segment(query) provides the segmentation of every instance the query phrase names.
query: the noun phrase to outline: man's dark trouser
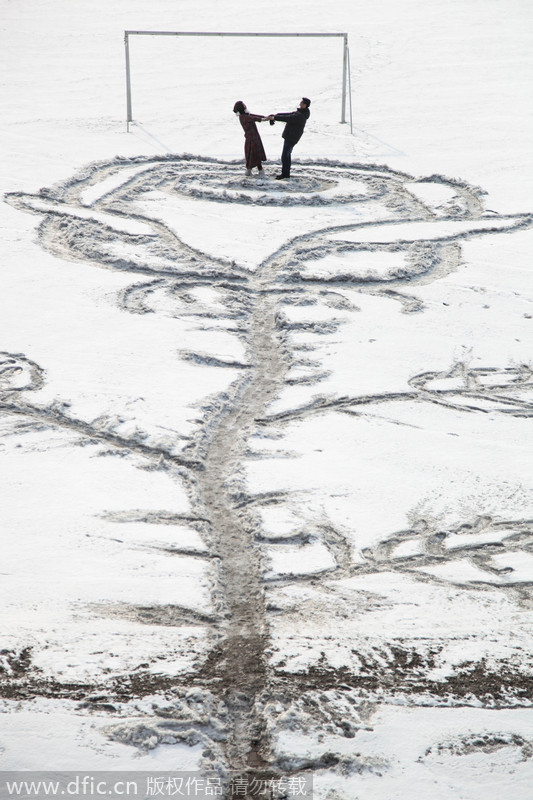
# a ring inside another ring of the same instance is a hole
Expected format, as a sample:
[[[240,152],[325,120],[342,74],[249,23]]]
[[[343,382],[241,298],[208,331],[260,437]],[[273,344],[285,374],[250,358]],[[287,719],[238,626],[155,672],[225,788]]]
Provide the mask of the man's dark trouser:
[[[284,144],[281,158],[282,166],[282,176],[286,177],[290,177],[291,163],[291,156],[294,145],[289,143],[287,140],[284,140]]]

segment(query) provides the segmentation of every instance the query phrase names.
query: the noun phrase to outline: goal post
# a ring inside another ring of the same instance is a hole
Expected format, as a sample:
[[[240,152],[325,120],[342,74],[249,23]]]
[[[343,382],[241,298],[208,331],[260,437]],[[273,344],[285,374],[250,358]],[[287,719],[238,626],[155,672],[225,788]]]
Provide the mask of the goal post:
[[[350,128],[352,133],[352,113],[351,90],[350,67],[348,37],[348,33],[292,33],[260,32],[209,32],[159,31],[125,30],[124,35],[126,70],[127,129],[129,133],[129,125],[133,121],[129,37],[134,36],[166,36],[189,37],[292,37],[303,38],[308,37],[319,38],[329,38],[334,37],[343,39],[341,112],[341,123],[346,123],[346,104],[347,94],[349,94]]]

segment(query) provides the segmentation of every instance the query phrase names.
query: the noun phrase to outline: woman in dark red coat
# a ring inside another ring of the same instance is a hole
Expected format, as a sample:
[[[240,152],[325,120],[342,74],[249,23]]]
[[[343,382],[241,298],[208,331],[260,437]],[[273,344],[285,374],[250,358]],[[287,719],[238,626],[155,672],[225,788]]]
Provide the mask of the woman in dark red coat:
[[[242,101],[237,101],[234,106],[233,112],[238,114],[240,122],[244,130],[245,144],[244,148],[246,164],[246,174],[251,176],[253,167],[257,167],[259,173],[262,174],[262,162],[267,160],[266,154],[263,146],[262,141],[256,126],[256,122],[260,122],[266,120],[263,116],[252,114],[248,111],[245,105]]]

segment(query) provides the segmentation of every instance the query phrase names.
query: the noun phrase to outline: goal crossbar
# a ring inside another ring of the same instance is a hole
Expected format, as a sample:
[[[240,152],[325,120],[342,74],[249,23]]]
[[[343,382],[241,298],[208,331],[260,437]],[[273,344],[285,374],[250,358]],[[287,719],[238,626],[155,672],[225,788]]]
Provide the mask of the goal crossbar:
[[[349,57],[348,34],[339,32],[319,33],[252,32],[210,32],[200,31],[196,32],[186,31],[160,31],[124,30],[124,36],[126,67],[126,91],[127,113],[127,129],[129,133],[129,123],[133,122],[129,40],[129,36],[171,36],[194,37],[261,37],[330,38],[334,37],[343,39],[342,91],[341,112],[341,123],[346,123],[346,105],[347,83],[350,83],[350,126],[351,124],[351,84],[349,80]]]

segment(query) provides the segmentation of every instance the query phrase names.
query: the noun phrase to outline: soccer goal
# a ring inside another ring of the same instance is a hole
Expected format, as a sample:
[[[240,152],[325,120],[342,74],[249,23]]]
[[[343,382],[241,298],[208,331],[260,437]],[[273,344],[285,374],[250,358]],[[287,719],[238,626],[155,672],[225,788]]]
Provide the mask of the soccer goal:
[[[332,38],[342,38],[342,77],[341,100],[341,123],[346,123],[346,117],[347,97],[349,102],[350,129],[352,133],[352,107],[350,69],[350,59],[347,33],[301,33],[225,32],[209,32],[159,31],[125,30],[124,36],[126,67],[127,130],[129,133],[129,125],[133,122],[132,101],[132,89],[130,55],[130,37],[137,36],[188,37],[255,37]]]

